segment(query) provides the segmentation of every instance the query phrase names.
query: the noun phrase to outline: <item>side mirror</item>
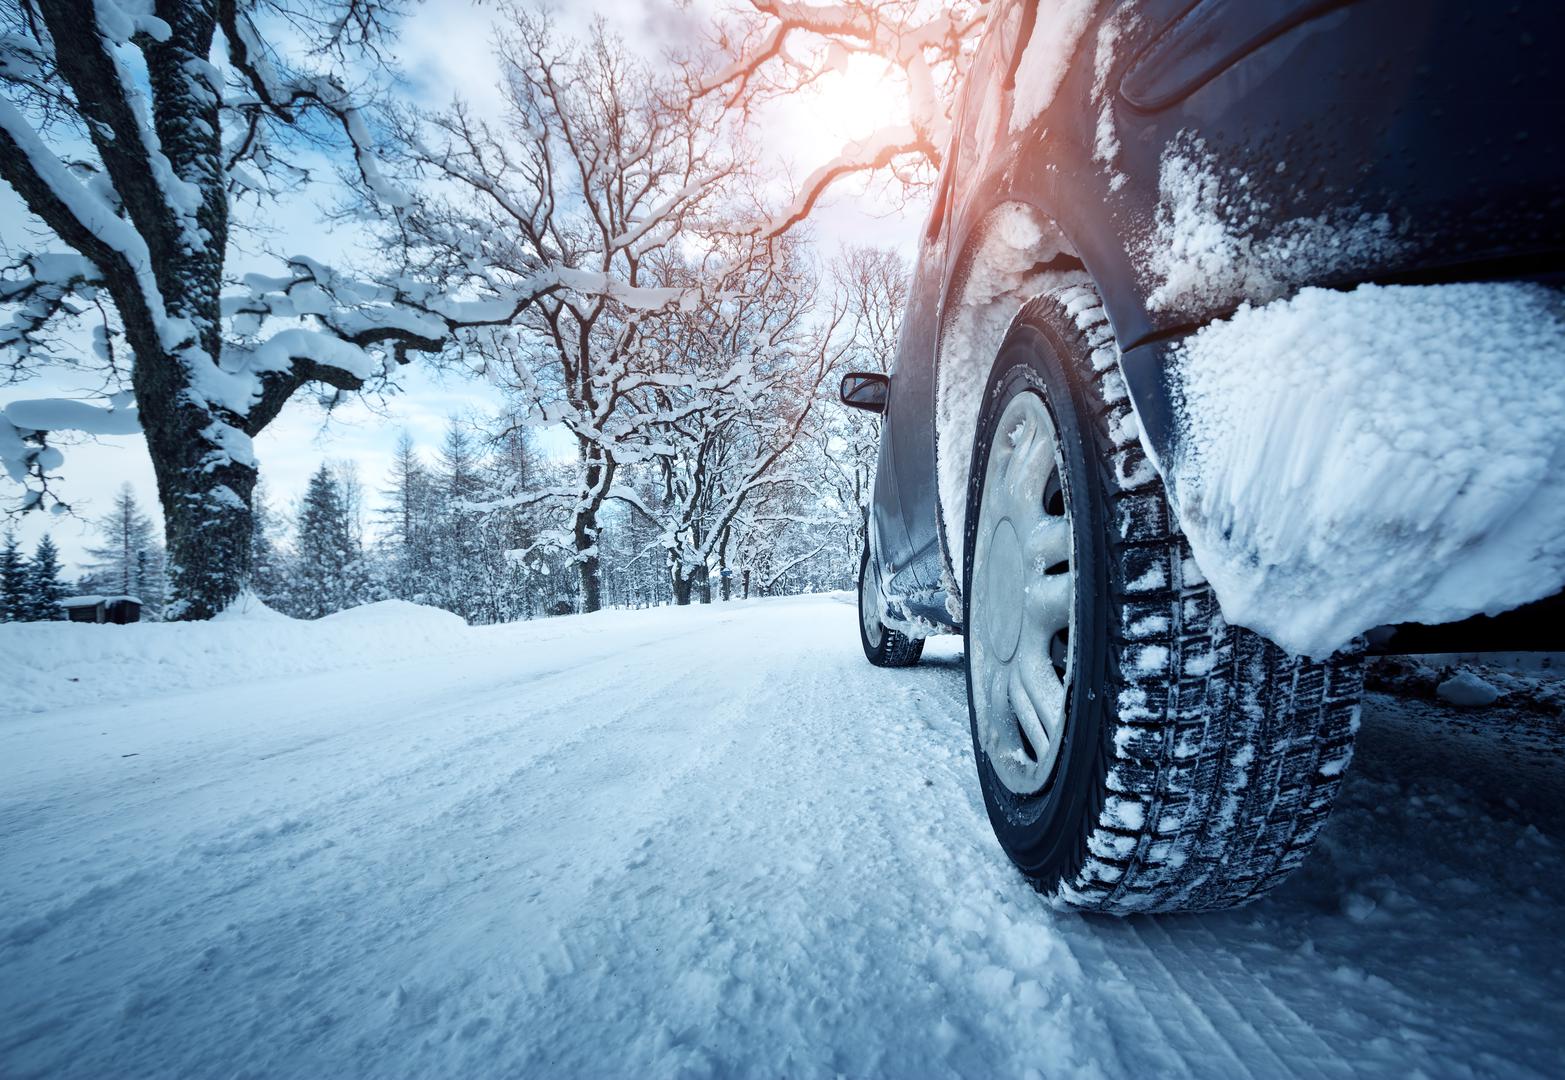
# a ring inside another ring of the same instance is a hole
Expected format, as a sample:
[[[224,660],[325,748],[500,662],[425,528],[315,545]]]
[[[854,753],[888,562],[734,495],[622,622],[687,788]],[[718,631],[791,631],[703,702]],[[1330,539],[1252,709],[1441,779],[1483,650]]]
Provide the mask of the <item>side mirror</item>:
[[[883,413],[887,405],[890,378],[885,374],[869,372],[851,372],[843,376],[840,389],[840,399],[844,405],[876,413]]]

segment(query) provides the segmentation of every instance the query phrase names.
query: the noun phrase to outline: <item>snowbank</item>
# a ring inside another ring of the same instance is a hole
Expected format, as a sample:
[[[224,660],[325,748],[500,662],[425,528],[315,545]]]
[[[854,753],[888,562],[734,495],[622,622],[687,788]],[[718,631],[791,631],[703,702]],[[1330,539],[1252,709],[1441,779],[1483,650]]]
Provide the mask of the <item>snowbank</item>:
[[[1500,611],[1552,594],[1565,585],[1565,296],[1537,285],[1491,283],[1420,287],[1361,287],[1349,294],[1310,288],[1287,300],[1241,311],[1192,335],[1175,353],[1170,366],[1181,425],[1164,475],[1197,561],[1213,585],[1229,621],[1258,630],[1293,652],[1322,657],[1372,626],[1400,622],[1440,623]]]
[[[0,624],[0,717],[178,691],[397,661],[463,649],[473,633],[458,615],[402,601],[387,601],[347,610],[317,621],[296,620],[280,614],[248,596],[209,623],[142,623],[123,626],[60,622]]]

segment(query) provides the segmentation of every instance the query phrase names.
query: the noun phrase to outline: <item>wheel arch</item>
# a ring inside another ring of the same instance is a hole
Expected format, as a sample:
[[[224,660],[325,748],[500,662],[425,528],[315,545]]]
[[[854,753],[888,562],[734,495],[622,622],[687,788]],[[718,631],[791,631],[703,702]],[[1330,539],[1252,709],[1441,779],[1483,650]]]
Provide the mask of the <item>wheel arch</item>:
[[[990,183],[983,198],[971,201],[954,216],[953,240],[942,279],[932,360],[934,367],[933,421],[937,506],[942,554],[951,594],[959,599],[968,469],[978,418],[978,403],[1002,342],[1025,305],[1048,290],[1071,284],[1088,283],[1101,298],[1111,327],[1117,327],[1115,306],[1136,326],[1142,304],[1130,275],[1128,253],[1112,258],[1101,238],[1109,231],[1103,224],[1060,212],[1044,191],[1018,191],[1013,184]],[[1108,290],[1120,303],[1111,306],[1103,281],[1120,281],[1121,288]]]

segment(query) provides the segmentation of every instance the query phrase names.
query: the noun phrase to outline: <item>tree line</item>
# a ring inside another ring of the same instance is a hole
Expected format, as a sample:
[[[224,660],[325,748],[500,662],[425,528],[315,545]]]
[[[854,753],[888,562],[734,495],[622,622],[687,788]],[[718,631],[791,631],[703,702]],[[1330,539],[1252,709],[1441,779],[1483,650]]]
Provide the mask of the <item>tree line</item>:
[[[6,536],[0,552],[0,622],[50,621],[65,618],[59,602],[68,595],[66,585],[62,580],[57,548],[48,534],[41,538],[31,559],[20,551],[16,537],[13,533]]]
[[[268,607],[297,618],[316,618],[362,604],[395,598],[448,610],[477,625],[583,611],[580,576],[568,553],[545,537],[558,523],[538,506],[509,499],[520,474],[534,486],[568,482],[576,464],[543,455],[531,435],[500,420],[452,419],[437,447],[421,447],[405,432],[399,440],[387,474],[366,482],[353,461],[322,462],[294,506],[279,510],[263,487],[255,493],[251,590]],[[852,584],[859,552],[859,503],[849,496],[868,481],[842,461],[842,435],[811,429],[812,439],[796,452],[796,483],[770,485],[743,514],[710,518],[692,510],[691,494],[653,465],[631,466],[622,478],[626,498],[613,500],[600,531],[600,606],[642,607],[846,588]],[[715,521],[728,537],[698,562],[677,538],[680,527],[708,533]],[[831,469],[846,481],[841,498],[821,499]]]

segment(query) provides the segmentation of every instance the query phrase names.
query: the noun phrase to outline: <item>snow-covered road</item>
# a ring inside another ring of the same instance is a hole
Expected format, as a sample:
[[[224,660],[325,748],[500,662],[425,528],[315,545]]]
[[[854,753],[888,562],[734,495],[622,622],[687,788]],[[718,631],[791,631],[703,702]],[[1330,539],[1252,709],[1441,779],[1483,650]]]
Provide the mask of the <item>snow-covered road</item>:
[[[875,670],[861,659],[849,597],[821,597],[558,619],[492,629],[410,628],[393,617],[347,625],[329,647],[300,625],[98,628],[0,628],[0,656],[36,655],[28,671],[1,669],[0,796],[0,1076],[1107,1076],[1559,1076],[1565,1067],[1565,761],[1558,717],[1453,712],[1399,698],[1372,697],[1345,797],[1311,863],[1272,898],[1237,913],[1178,918],[1090,919],[1048,910],[999,853],[976,795],[957,639],[940,639],[912,671]],[[184,665],[204,633],[231,646]],[[273,656],[281,674],[243,673]]]

